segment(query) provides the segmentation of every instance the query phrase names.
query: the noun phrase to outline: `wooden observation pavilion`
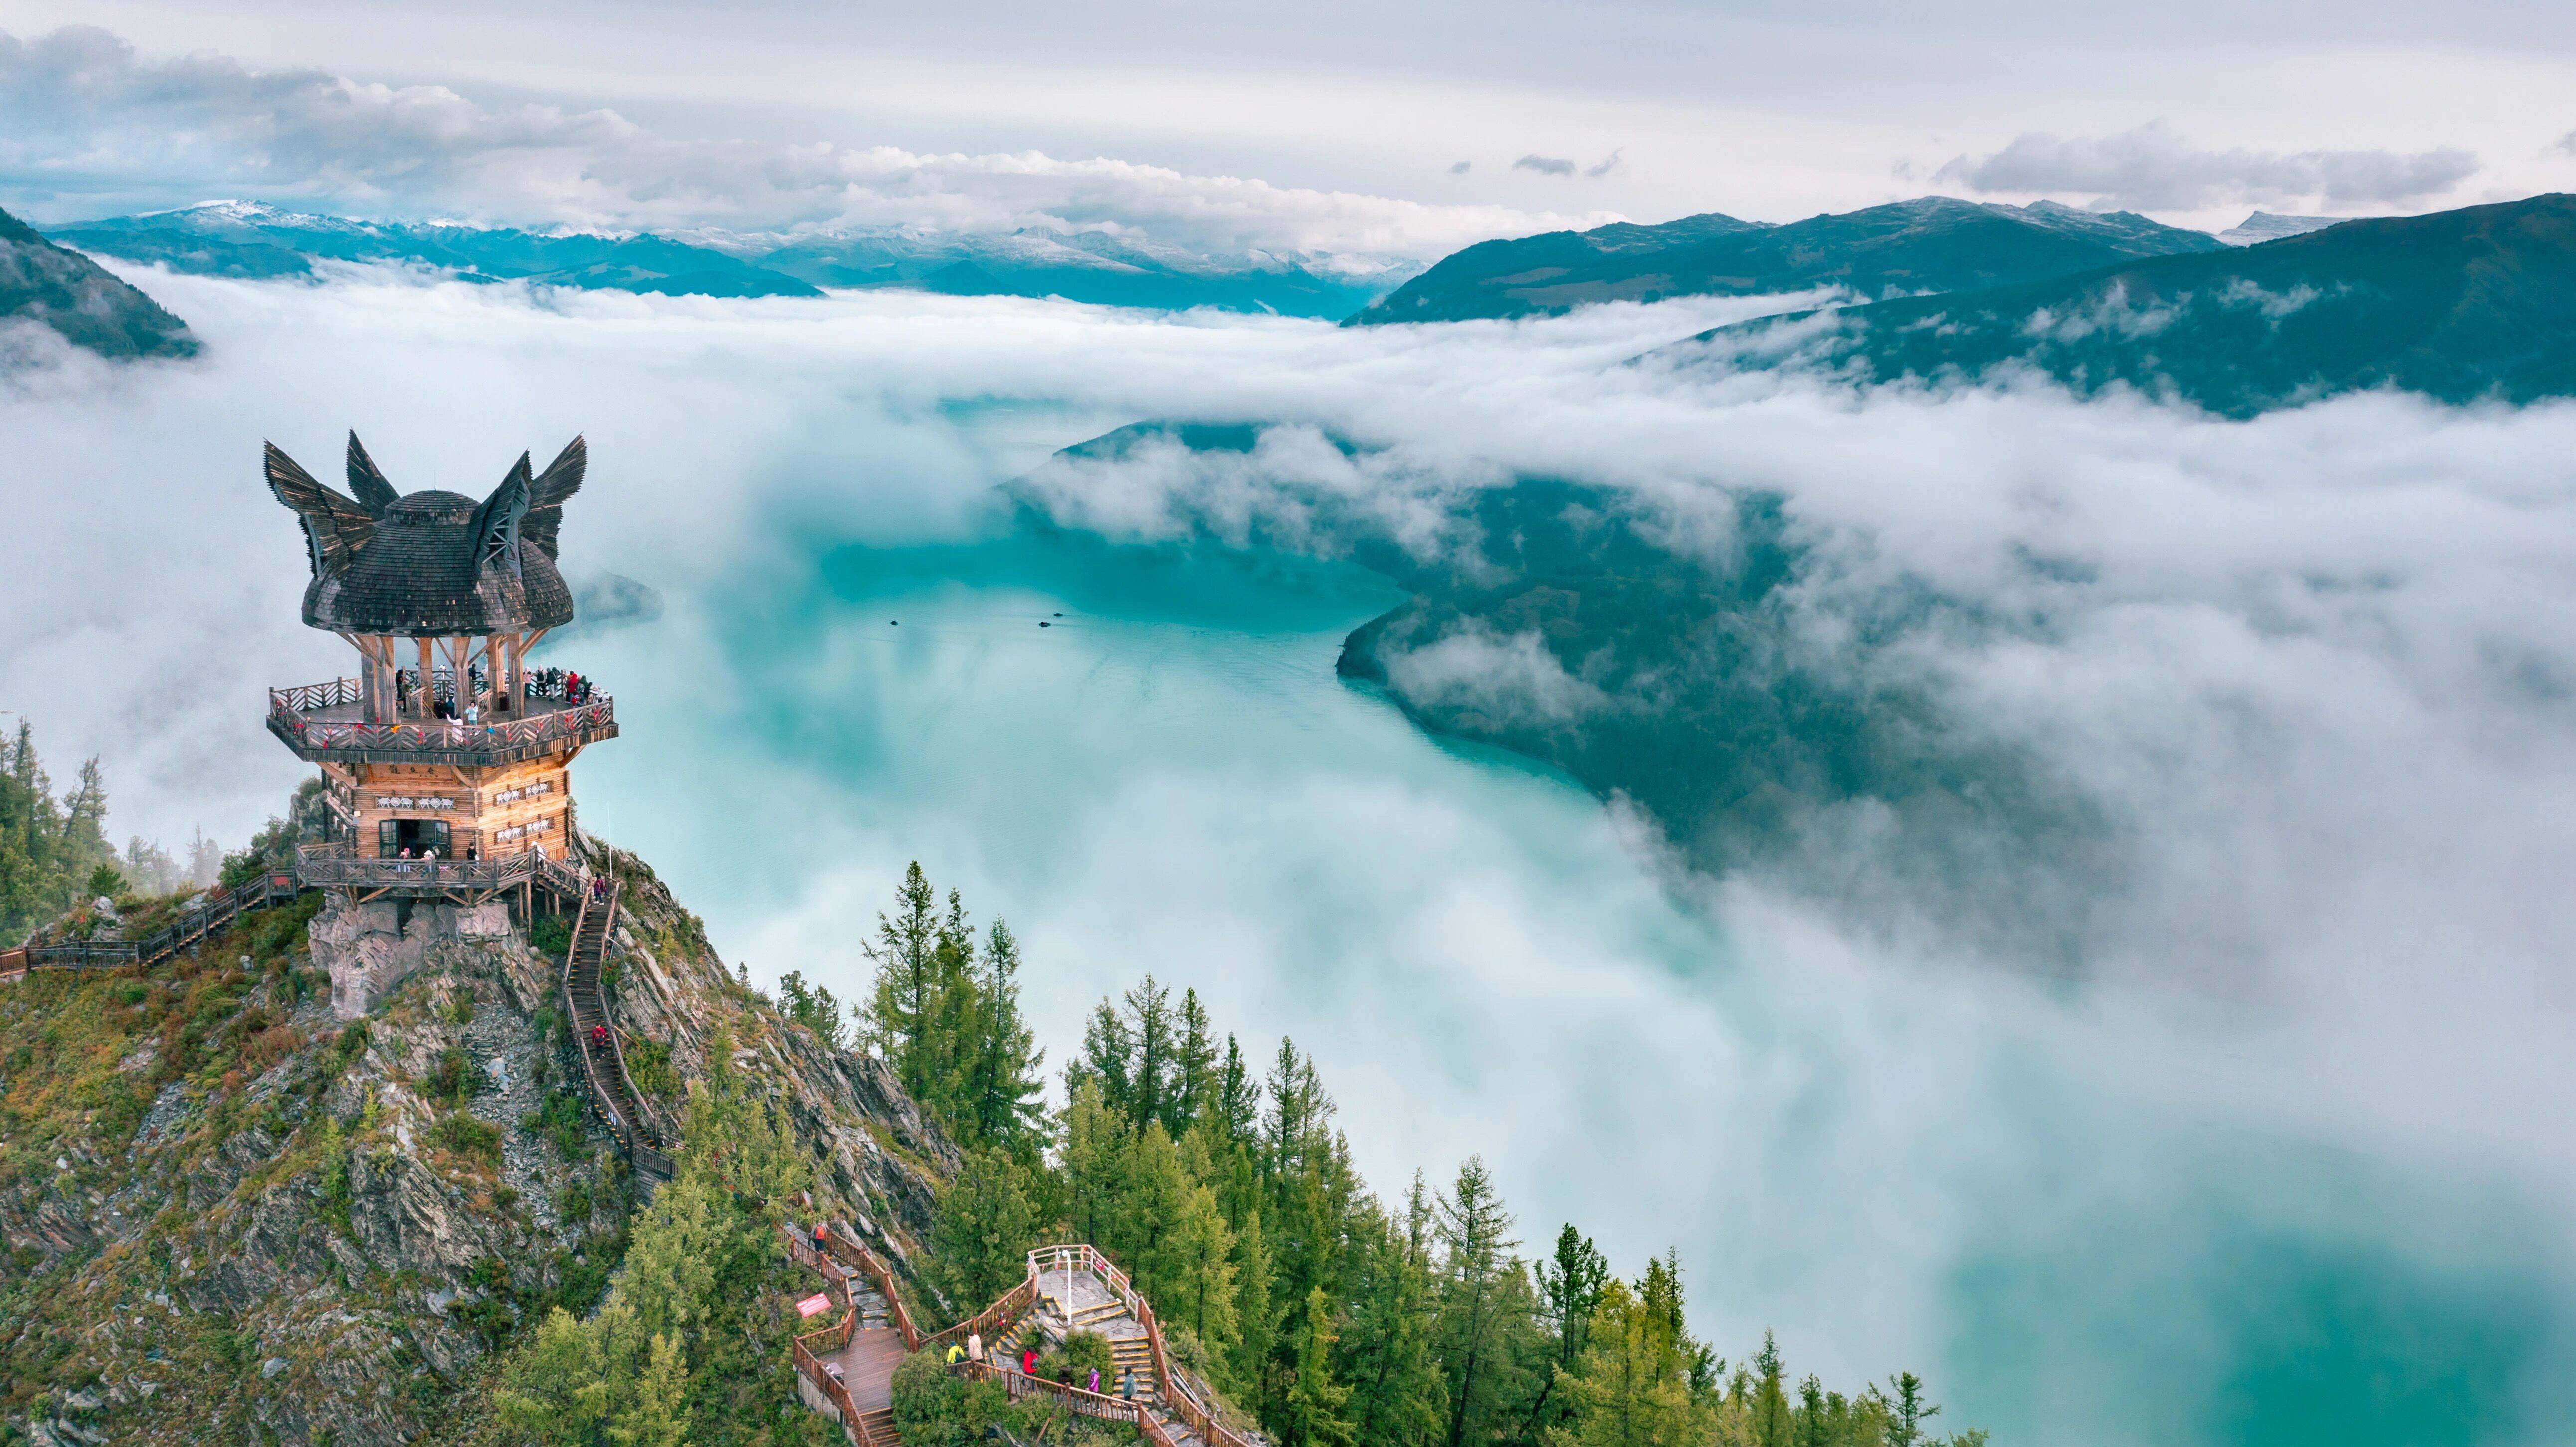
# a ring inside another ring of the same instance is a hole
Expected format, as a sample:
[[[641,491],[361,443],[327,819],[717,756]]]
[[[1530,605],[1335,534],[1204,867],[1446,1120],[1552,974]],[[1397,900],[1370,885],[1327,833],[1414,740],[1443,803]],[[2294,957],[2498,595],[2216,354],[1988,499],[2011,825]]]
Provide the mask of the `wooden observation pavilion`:
[[[270,490],[303,521],[312,575],[301,606],[306,624],[344,637],[359,654],[357,676],[271,691],[267,727],[302,759],[321,766],[327,786],[328,838],[298,861],[303,883],[348,891],[353,898],[437,896],[468,905],[526,885],[564,888],[571,821],[568,765],[584,747],[618,735],[612,699],[526,666],[527,655],[549,631],[572,621],[575,606],[556,564],[562,507],[584,480],[587,447],[578,437],[541,473],[524,454],[498,488],[482,501],[438,489],[398,494],[352,433],[346,457],[349,496],[321,484],[272,443],[265,451]]]

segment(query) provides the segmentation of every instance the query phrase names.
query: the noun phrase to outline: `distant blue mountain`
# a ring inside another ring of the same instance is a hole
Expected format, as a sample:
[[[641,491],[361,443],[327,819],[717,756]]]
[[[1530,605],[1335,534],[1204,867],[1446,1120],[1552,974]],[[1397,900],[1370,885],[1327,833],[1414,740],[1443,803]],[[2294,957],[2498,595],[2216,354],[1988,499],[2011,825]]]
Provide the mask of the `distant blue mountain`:
[[[2144,257],[2220,250],[2223,244],[2206,233],[2169,227],[2129,212],[2095,213],[2046,201],[2019,207],[1929,197],[1778,225],[1744,221],[1711,212],[1653,226],[1628,224],[1481,243],[1446,258],[1346,321],[1365,324],[1555,315],[1587,303],[1700,295],[1768,295],[1839,286],[1869,297],[1985,287],[2065,275]]]
[[[1176,310],[1199,307],[1334,319],[1377,299],[1419,270],[1419,263],[1295,253],[1205,253],[1107,232],[968,234],[901,228],[877,228],[770,236],[704,234],[705,243],[821,286],[837,288],[906,287],[958,295],[1050,297],[1091,304]]]
[[[1335,318],[1374,300],[1418,270],[1418,263],[1283,253],[1208,254],[1103,232],[978,235],[895,228],[755,234],[709,230],[680,236],[560,234],[452,225],[369,221],[291,212],[258,203],[221,201],[170,211],[68,225],[54,232],[67,246],[192,273],[251,278],[309,277],[320,260],[432,266],[469,279],[667,294],[727,296],[820,296],[823,288],[909,288],[956,295],[1006,295],[1158,309],[1205,308]]]
[[[718,250],[650,235],[613,236],[539,233],[505,228],[364,221],[289,212],[262,204],[225,201],[164,212],[64,226],[53,233],[67,246],[186,272],[256,278],[309,276],[315,260],[418,264],[446,270],[469,280],[518,281],[582,289],[711,296],[820,296],[815,286]]]

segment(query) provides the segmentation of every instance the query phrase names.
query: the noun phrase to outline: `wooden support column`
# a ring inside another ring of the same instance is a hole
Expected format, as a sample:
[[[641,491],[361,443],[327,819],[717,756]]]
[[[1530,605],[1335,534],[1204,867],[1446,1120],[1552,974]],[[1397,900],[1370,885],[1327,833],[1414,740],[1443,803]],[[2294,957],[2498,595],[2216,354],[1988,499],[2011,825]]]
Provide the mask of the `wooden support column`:
[[[433,642],[428,636],[421,636],[416,639],[418,647],[418,683],[419,694],[415,702],[416,717],[423,721],[428,720],[433,712],[434,686],[433,671]]]

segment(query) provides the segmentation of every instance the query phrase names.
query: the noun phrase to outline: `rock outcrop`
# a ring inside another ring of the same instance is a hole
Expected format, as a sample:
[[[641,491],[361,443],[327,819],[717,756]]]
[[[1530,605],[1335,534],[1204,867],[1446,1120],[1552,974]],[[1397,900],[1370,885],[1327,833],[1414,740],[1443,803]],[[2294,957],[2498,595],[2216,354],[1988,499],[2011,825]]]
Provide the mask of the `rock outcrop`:
[[[359,1019],[380,1007],[395,986],[430,965],[439,948],[506,939],[514,931],[507,904],[495,900],[473,907],[380,899],[343,907],[328,903],[309,928],[312,957],[330,976],[332,1013],[342,1021]]]

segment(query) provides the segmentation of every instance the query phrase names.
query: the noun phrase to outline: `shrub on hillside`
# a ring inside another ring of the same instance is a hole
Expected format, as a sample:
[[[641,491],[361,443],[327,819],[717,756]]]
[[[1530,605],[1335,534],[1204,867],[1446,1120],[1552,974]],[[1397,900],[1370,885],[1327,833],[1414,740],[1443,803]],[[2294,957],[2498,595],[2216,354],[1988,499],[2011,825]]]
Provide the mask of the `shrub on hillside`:
[[[559,917],[539,918],[530,929],[529,936],[532,946],[543,953],[560,958],[568,952],[571,932],[569,923]]]
[[[432,1140],[440,1147],[457,1155],[497,1163],[501,1154],[501,1130],[497,1127],[460,1111],[442,1118],[432,1132]]]
[[[1077,1330],[1069,1334],[1059,1348],[1042,1358],[1039,1375],[1077,1387],[1086,1386],[1090,1372],[1096,1369],[1100,1373],[1104,1389],[1112,1386],[1114,1357],[1109,1340],[1099,1332]]]

